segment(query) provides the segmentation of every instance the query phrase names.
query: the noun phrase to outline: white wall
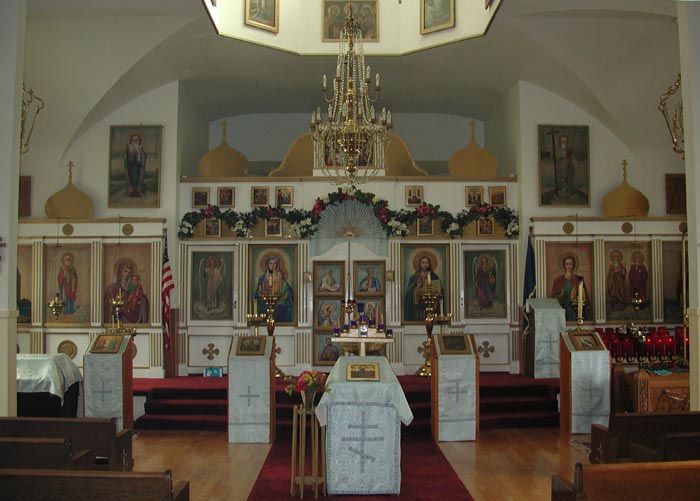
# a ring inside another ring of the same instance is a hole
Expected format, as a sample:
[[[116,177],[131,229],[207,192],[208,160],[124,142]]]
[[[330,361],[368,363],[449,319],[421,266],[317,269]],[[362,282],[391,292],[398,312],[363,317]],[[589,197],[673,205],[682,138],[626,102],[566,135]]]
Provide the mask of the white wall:
[[[197,167],[204,152],[209,151],[209,131],[208,122],[202,115],[184,85],[178,84],[178,123],[177,146],[177,179],[181,173],[192,176],[198,173]]]
[[[502,100],[494,109],[488,118],[485,125],[486,133],[486,149],[496,157],[499,166],[498,175],[503,177],[513,175],[519,175],[519,157],[518,153],[520,145],[519,140],[520,132],[520,111],[518,86],[510,89]]]

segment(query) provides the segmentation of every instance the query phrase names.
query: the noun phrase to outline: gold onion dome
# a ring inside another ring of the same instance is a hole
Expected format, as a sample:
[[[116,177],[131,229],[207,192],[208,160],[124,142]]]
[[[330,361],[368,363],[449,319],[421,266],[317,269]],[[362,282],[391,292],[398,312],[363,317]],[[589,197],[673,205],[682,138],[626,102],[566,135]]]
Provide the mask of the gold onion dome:
[[[498,164],[496,158],[486,150],[477,145],[475,141],[475,122],[470,120],[471,138],[470,143],[465,147],[459,150],[452,155],[448,162],[448,169],[452,177],[462,178],[483,179],[494,178],[498,170]]]
[[[92,199],[85,193],[81,191],[73,185],[72,178],[74,165],[72,161],[68,163],[69,177],[67,185],[61,190],[49,197],[45,205],[45,213],[48,218],[60,219],[87,219],[92,218],[94,209],[94,204]]]
[[[243,154],[229,146],[227,142],[227,124],[224,120],[222,124],[222,139],[220,145],[203,156],[200,161],[197,169],[202,177],[246,177],[248,174],[248,160]]]
[[[633,216],[644,217],[648,215],[649,209],[649,202],[646,196],[638,190],[632,187],[627,180],[627,173],[628,161],[622,160],[623,174],[623,180],[621,184],[604,196],[601,203],[603,215],[607,217],[624,217]]]

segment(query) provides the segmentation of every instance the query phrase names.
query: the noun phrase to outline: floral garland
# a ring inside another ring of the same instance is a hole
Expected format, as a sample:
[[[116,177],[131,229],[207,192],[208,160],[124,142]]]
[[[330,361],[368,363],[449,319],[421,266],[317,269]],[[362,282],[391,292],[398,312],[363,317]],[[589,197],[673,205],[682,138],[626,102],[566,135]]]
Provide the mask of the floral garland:
[[[311,210],[297,209],[287,210],[276,207],[257,207],[247,213],[230,210],[222,211],[215,205],[186,213],[181,220],[178,235],[182,239],[194,237],[194,227],[203,219],[214,217],[222,221],[238,237],[249,237],[251,230],[260,219],[267,221],[274,217],[286,220],[291,224],[291,229],[298,238],[305,238],[313,236],[324,209],[328,206],[354,200],[371,207],[388,237],[404,237],[408,235],[410,226],[423,216],[441,219],[441,229],[452,239],[461,237],[464,227],[480,218],[493,217],[496,222],[505,229],[505,236],[510,238],[518,236],[520,230],[517,212],[507,207],[497,207],[487,204],[477,205],[453,215],[448,212],[440,210],[440,206],[424,202],[413,210],[402,209],[396,210],[390,209],[386,200],[372,193],[367,193],[352,187],[345,190],[340,189],[316,200]]]

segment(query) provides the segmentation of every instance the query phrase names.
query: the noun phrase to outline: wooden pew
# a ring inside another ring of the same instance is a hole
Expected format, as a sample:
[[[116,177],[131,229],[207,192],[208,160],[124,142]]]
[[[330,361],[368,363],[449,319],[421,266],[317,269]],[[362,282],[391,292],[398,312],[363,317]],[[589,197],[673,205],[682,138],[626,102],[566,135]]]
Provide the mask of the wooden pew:
[[[610,427],[594,424],[591,428],[591,452],[589,456],[590,461],[594,464],[626,462],[631,461],[631,451],[630,447],[632,443],[655,449],[661,434],[671,431],[676,432],[700,432],[700,412],[694,411],[667,414],[627,413],[617,413],[611,414]]]
[[[0,437],[0,468],[58,469],[90,469],[92,465],[91,451],[85,449],[73,453],[70,437],[57,438]]]
[[[144,472],[93,471],[40,470],[19,469],[0,469],[0,492],[4,501],[18,501],[31,500],[36,501],[69,499],[75,501],[88,500],[151,501],[189,501],[189,482],[180,480],[174,488],[171,470],[156,473]]]
[[[56,438],[70,437],[74,450],[88,449],[92,451],[93,468],[101,469],[129,471],[133,468],[132,449],[132,429],[127,429],[117,432],[116,418],[106,419],[82,418],[21,417],[20,417],[0,417],[0,436],[9,437]]]
[[[686,433],[662,433],[655,449],[636,443],[631,443],[631,462],[672,461],[700,460],[700,433],[696,432],[690,432]]]
[[[565,501],[584,500],[607,501],[634,500],[638,501],[685,500],[697,499],[700,492],[700,461],[671,461],[665,462],[583,465],[577,462],[572,483],[558,475],[552,475],[551,501]]]

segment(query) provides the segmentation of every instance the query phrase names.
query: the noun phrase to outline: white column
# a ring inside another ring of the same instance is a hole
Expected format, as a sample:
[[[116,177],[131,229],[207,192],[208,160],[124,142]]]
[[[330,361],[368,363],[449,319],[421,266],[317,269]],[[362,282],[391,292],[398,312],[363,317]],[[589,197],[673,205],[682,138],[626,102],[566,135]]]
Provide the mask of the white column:
[[[700,410],[700,338],[699,334],[700,318],[700,277],[699,273],[700,251],[699,243],[700,229],[700,220],[697,215],[700,207],[700,27],[700,4],[692,2],[677,2],[682,83],[682,94],[684,114],[685,159],[688,225],[689,269],[689,303],[690,307],[688,311],[690,323],[690,397],[692,410]]]
[[[24,43],[27,5],[25,0],[2,0],[0,4],[0,83],[0,237],[8,246],[0,251],[0,350],[0,416],[16,416],[16,363],[17,341],[16,320],[17,314],[16,291],[18,216],[19,154],[21,89],[24,65]]]

